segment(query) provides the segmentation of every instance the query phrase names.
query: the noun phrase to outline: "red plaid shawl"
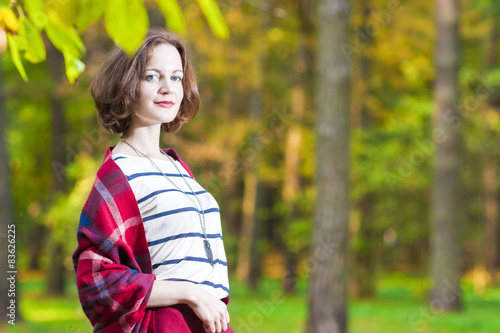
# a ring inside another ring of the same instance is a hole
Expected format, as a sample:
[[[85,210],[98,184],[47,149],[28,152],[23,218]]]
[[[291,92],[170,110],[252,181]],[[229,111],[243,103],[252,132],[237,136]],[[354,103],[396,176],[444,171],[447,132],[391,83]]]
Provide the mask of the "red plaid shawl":
[[[149,326],[153,310],[146,308],[155,277],[152,271],[151,261],[142,220],[136,199],[122,171],[111,157],[111,147],[107,151],[104,161],[97,174],[95,182],[88,199],[83,209],[77,234],[78,246],[73,255],[73,262],[76,273],[79,296],[84,312],[91,322],[95,332],[111,333],[124,332],[142,332],[155,331]],[[165,151],[181,163],[191,176],[193,176],[186,164],[180,160],[172,148]]]

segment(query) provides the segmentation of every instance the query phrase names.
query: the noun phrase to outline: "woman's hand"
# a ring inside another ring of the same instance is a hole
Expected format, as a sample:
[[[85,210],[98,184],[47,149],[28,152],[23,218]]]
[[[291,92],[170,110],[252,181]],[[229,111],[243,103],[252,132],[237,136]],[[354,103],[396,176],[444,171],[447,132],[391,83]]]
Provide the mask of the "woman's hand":
[[[181,303],[184,303],[191,307],[191,308],[203,323],[206,332],[217,333],[227,330],[230,318],[227,309],[226,304],[215,296],[209,293],[199,286],[190,282],[178,281],[170,281],[154,280],[153,287],[148,302],[147,307],[157,307],[168,306]]]
[[[204,324],[204,328],[206,332],[217,333],[227,330],[230,319],[226,304],[216,297],[195,284],[194,286],[192,286],[190,301],[187,303]]]

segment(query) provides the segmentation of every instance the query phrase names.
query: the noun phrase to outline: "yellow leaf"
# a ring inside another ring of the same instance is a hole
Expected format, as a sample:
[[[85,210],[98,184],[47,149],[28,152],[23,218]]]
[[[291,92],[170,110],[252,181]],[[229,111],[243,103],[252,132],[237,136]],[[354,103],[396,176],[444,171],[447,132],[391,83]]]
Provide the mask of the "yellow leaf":
[[[7,32],[15,33],[19,30],[19,26],[17,18],[15,14],[10,7],[7,6],[5,7],[0,8],[0,13],[1,27]]]

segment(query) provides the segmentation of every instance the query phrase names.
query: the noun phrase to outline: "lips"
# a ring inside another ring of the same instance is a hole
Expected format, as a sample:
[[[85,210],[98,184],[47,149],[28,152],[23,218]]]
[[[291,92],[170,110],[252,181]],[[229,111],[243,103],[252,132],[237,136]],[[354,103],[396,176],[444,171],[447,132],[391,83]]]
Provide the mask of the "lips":
[[[155,104],[161,107],[165,108],[169,108],[173,106],[175,104],[171,101],[162,101],[160,102],[155,102]]]

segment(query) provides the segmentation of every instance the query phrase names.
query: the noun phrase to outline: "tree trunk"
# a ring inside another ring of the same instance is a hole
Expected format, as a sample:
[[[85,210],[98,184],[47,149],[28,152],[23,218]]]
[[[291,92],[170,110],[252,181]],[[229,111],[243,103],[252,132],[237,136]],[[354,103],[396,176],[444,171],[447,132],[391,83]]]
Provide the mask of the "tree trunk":
[[[37,223],[33,223],[29,231],[28,242],[30,243],[27,245],[28,267],[29,270],[40,270],[40,259],[42,255],[44,247],[47,243],[46,236],[48,230],[46,226],[42,224]]]
[[[311,259],[312,263],[310,280],[308,333],[334,333],[347,332],[347,255],[349,209],[349,143],[350,111],[350,58],[342,50],[342,46],[348,44],[350,5],[348,0],[319,0],[317,11],[318,23],[318,50],[317,73],[317,156],[316,179],[317,194]]]
[[[298,34],[299,44],[296,51],[294,68],[295,72],[295,82],[291,94],[291,110],[293,121],[291,123],[287,133],[284,163],[284,177],[282,191],[282,196],[286,206],[285,221],[285,225],[290,222],[299,217],[298,196],[301,192],[300,153],[303,137],[302,132],[303,120],[306,109],[306,105],[311,105],[312,100],[307,97],[306,91],[310,75],[307,64],[312,60],[311,39],[313,5],[310,0],[303,0],[297,2],[297,10],[301,26]],[[283,289],[287,292],[294,292],[296,287],[297,269],[297,253],[292,252],[287,246],[284,246],[285,254],[285,268],[286,272],[283,282]]]
[[[51,142],[51,147],[52,167],[54,173],[52,189],[53,194],[66,190],[65,178],[62,167],[67,164],[65,150],[65,138],[66,124],[64,112],[63,100],[58,88],[63,80],[63,60],[62,55],[52,46],[47,43],[47,59],[54,87],[51,99],[51,131],[52,135]],[[65,249],[63,242],[55,236],[54,230],[51,230],[51,243],[50,252],[51,264],[47,276],[47,287],[49,293],[62,295],[65,291],[65,280],[66,270],[64,265],[64,261],[66,256]]]
[[[250,136],[248,152],[244,162],[244,190],[242,208],[242,223],[240,236],[238,264],[236,272],[239,279],[246,282],[252,288],[256,288],[259,282],[261,257],[258,250],[259,220],[256,214],[258,205],[258,194],[259,190],[258,177],[258,171],[259,153],[260,149],[256,132],[252,132]],[[250,115],[252,120],[256,123],[260,120],[261,100],[260,85],[260,81],[255,83],[255,88],[250,100]],[[256,64],[259,68],[256,72],[260,73],[260,63]],[[260,58],[256,61],[260,62]]]
[[[496,242],[496,249],[497,255],[496,266],[497,268],[500,267],[500,255],[497,254],[500,253],[500,242]],[[500,207],[500,190],[497,189],[495,197],[497,207]],[[498,227],[497,226],[496,239],[500,239],[500,227]],[[497,222],[497,224],[500,226],[500,213]],[[497,272],[498,274],[498,269]]]
[[[376,195],[371,192],[365,192],[359,200],[358,206],[360,211],[360,224],[357,238],[360,245],[353,254],[354,260],[352,279],[354,286],[353,291],[356,298],[369,298],[374,296],[376,289],[375,258],[376,250],[375,252],[376,230],[374,224],[374,214],[376,199]],[[370,62],[366,48],[361,51],[359,64],[360,72],[359,89],[360,117],[360,126],[363,131],[368,131],[371,129],[373,120],[369,109],[366,102],[370,89],[369,83],[370,77]],[[362,17],[360,28],[361,31],[368,25],[371,13],[371,9],[367,0],[360,1]]]
[[[7,151],[6,132],[6,122],[3,83],[3,71],[0,70],[0,213],[0,265],[1,269],[0,276],[0,314],[1,316],[0,323],[14,319],[14,323],[20,321],[19,312],[19,292],[17,286],[17,266],[16,262],[10,261],[14,258],[7,255],[14,255],[18,260],[16,253],[19,249],[16,245],[16,238],[18,231],[14,222],[13,203],[11,190],[9,160]],[[7,308],[14,306],[13,310]]]
[[[294,87],[292,91],[292,114],[294,117],[294,121],[291,125],[288,131],[286,140],[284,174],[284,181],[282,191],[282,195],[286,208],[284,224],[286,229],[286,224],[294,221],[298,216],[298,208],[297,197],[299,193],[300,183],[300,148],[302,141],[301,121],[304,110],[304,87]],[[282,282],[284,291],[290,293],[295,292],[297,271],[296,267],[297,253],[293,252],[285,244],[285,268],[286,272]],[[286,240],[282,243],[287,244]]]
[[[436,142],[435,173],[431,218],[431,267],[434,284],[430,297],[430,306],[436,310],[458,311],[461,307],[460,282],[459,214],[460,208],[459,198],[460,190],[459,178],[460,150],[459,120],[457,78],[459,62],[459,33],[458,29],[459,13],[459,7],[458,0],[437,0],[437,74],[435,92],[435,98],[437,111],[435,119],[434,138]]]
[[[489,282],[491,284],[498,284],[497,269],[497,243],[498,223],[499,213],[496,199],[497,185],[497,170],[496,166],[489,157],[486,161],[483,173],[483,184],[485,213],[485,239],[486,269],[490,277]]]
[[[499,232],[499,215],[497,199],[498,188],[497,184],[498,174],[497,164],[498,160],[498,155],[495,150],[487,146],[485,150],[485,162],[483,172],[483,181],[485,216],[485,243],[484,241],[486,260],[486,269],[489,275],[489,284],[493,285],[498,284],[498,244],[497,239]],[[486,61],[488,69],[494,69],[498,62],[497,57],[498,35],[497,30],[496,17],[491,18],[491,28],[489,36],[489,50]],[[494,130],[492,130],[485,119],[485,130],[494,141],[498,136]]]
[[[376,288],[376,283],[375,272],[376,268],[375,261],[375,245],[376,235],[375,228],[373,224],[374,204],[376,197],[371,193],[367,193],[360,199],[359,206],[361,212],[360,221],[360,225],[358,233],[358,241],[360,244],[353,256],[355,257],[354,272],[352,273],[354,286],[353,291],[355,297],[360,298],[370,298],[375,296]]]
[[[251,88],[251,92],[248,111],[253,127],[249,136],[249,140],[247,150],[244,154],[243,169],[244,167],[244,191],[242,209],[242,224],[240,236],[238,265],[236,269],[236,273],[240,280],[245,281],[252,288],[257,288],[259,282],[261,271],[261,254],[259,250],[258,244],[260,232],[260,221],[257,215],[259,204],[259,182],[258,175],[260,155],[263,143],[259,141],[258,130],[259,128],[255,126],[260,124],[262,116],[262,87],[263,77],[262,62],[264,49],[259,45],[256,45],[251,65],[248,72],[250,77]],[[266,31],[268,24],[268,17],[264,16],[261,11],[256,11],[255,14],[259,25],[255,27],[257,31]],[[258,37],[252,36],[252,38],[257,38],[257,40],[252,40],[252,43],[259,44]],[[251,11],[247,15],[252,15]]]
[[[244,172],[244,189],[242,209],[242,222],[241,231],[239,239],[239,251],[238,264],[236,272],[239,279],[247,282],[247,284],[253,288],[256,288],[258,283],[258,278],[255,273],[253,263],[256,259],[256,246],[257,240],[255,236],[257,233],[256,217],[257,193],[257,187],[258,189],[256,170],[251,169]]]

